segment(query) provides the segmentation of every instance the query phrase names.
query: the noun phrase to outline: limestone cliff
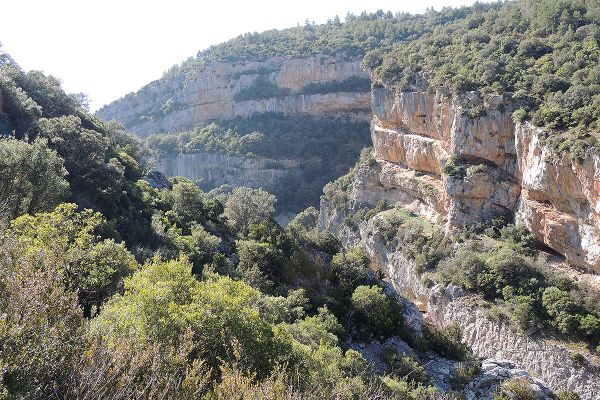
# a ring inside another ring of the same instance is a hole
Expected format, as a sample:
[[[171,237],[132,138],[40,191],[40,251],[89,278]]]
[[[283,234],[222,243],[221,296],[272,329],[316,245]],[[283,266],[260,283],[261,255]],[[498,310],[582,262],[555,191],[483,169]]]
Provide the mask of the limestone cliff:
[[[482,98],[472,92],[457,97],[441,91],[405,92],[382,88],[373,90],[372,98],[373,108],[372,135],[375,157],[380,168],[379,176],[372,176],[366,194],[357,196],[356,201],[374,205],[380,198],[417,209],[431,219],[443,221],[449,233],[464,227],[499,216],[514,217],[528,226],[538,240],[563,255],[571,264],[596,271],[600,271],[600,158],[592,154],[580,164],[572,162],[567,155],[555,156],[543,142],[546,132],[527,123],[514,123],[511,117],[512,105],[500,95]]]
[[[261,187],[273,193],[277,193],[279,184],[286,180],[294,179],[295,175],[301,166],[302,162],[298,160],[280,160],[264,158],[252,158],[233,156],[222,154],[204,152],[189,154],[181,154],[173,158],[164,158],[157,167],[168,176],[184,176],[194,180],[203,180],[206,187],[214,187],[224,184],[234,186]]]
[[[553,388],[575,390],[585,399],[596,399],[600,390],[599,363],[595,356],[588,353],[589,361],[584,366],[577,362],[573,348],[542,335],[533,336],[516,328],[508,322],[491,317],[482,303],[453,286],[429,285],[424,283],[414,263],[400,249],[384,240],[377,221],[382,212],[358,220],[348,217],[359,209],[374,207],[384,199],[388,205],[399,205],[428,219],[451,235],[463,229],[499,216],[511,217],[527,226],[537,240],[562,255],[569,266],[582,267],[590,273],[585,278],[597,289],[597,274],[600,270],[600,226],[598,217],[600,184],[599,158],[591,152],[581,163],[573,162],[569,156],[556,154],[544,143],[547,132],[528,123],[514,123],[511,116],[515,106],[501,95],[482,97],[475,93],[452,95],[442,90],[429,90],[406,92],[379,87],[372,92],[373,118],[371,128],[374,160],[364,160],[342,183],[343,201],[326,194],[321,203],[320,227],[338,234],[346,246],[357,244],[366,249],[374,261],[374,266],[382,270],[398,292],[415,302],[430,321],[443,326],[456,322],[465,332],[465,339],[477,356],[505,358],[534,373]]]
[[[136,93],[128,95],[100,109],[96,115],[106,120],[117,120],[134,132],[143,136],[156,133],[188,130],[209,121],[251,116],[256,113],[275,112],[288,115],[335,116],[348,117],[364,121],[370,120],[370,98],[368,89],[364,88],[364,82],[368,82],[369,75],[361,69],[360,60],[348,60],[343,57],[334,57],[323,55],[316,55],[302,59],[274,58],[261,61],[230,63],[209,61],[199,70],[186,75],[166,76],[149,84]],[[279,90],[270,94],[263,93],[252,98],[246,96],[240,99],[240,94],[266,82]],[[335,88],[332,84],[344,82],[353,79],[363,82],[362,89]],[[320,90],[314,90],[314,85],[323,85]]]
[[[455,286],[425,285],[417,272],[416,265],[392,244],[386,242],[376,225],[380,216],[375,216],[372,220],[361,223],[356,231],[343,224],[344,215],[325,200],[321,205],[320,226],[338,234],[346,246],[358,244],[365,248],[372,259],[374,267],[384,272],[396,291],[416,304],[427,320],[441,326],[458,324],[464,332],[464,340],[471,348],[476,356],[484,358],[499,358],[509,360],[543,381],[553,390],[573,390],[586,400],[595,400],[600,392],[600,377],[598,373],[600,365],[596,359],[583,364],[579,363],[574,356],[577,351],[565,344],[547,338],[531,336],[517,329],[508,322],[492,318],[486,308],[481,306],[476,299],[468,296]]]

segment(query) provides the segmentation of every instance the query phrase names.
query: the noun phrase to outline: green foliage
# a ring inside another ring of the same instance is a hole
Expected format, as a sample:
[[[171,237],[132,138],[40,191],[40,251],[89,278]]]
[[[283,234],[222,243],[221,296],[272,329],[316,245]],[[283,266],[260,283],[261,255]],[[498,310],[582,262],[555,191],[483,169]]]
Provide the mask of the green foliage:
[[[392,348],[386,348],[381,355],[383,359],[390,366],[390,375],[398,377],[406,381],[426,385],[430,384],[430,378],[425,368],[416,360],[410,356],[398,354],[396,350]]]
[[[535,400],[537,397],[536,393],[530,384],[527,378],[511,378],[503,383],[501,387],[497,389],[497,393],[493,395],[495,400],[511,399],[528,400]]]
[[[332,285],[338,288],[340,292],[346,295],[351,295],[353,291],[357,286],[368,282],[369,260],[363,249],[357,246],[352,248],[346,252],[337,253],[333,258],[331,262],[330,280]]]
[[[206,222],[208,208],[205,204],[206,200],[204,195],[198,186],[191,181],[184,178],[178,178],[174,185],[170,194],[172,198],[172,210],[178,223],[188,231],[194,223]]]
[[[396,242],[397,248],[402,249],[403,254],[415,260],[419,272],[423,272],[430,269],[434,269],[437,264],[446,254],[446,249],[447,241],[442,230],[437,229],[432,223],[413,213],[402,208],[394,208],[378,214],[373,223],[386,242]]]
[[[276,197],[261,189],[255,189],[243,187],[235,188],[225,203],[224,214],[233,230],[243,235],[248,233],[251,225],[259,222],[270,217],[275,211],[274,206],[276,202]]]
[[[271,292],[275,283],[276,277],[281,274],[281,269],[284,262],[284,255],[281,250],[269,243],[262,242],[258,242],[254,240],[241,240],[236,243],[236,248],[239,259],[238,270],[241,275],[251,286],[256,287],[266,292]]]
[[[454,390],[463,390],[465,386],[474,380],[481,372],[481,367],[479,362],[475,361],[458,362],[453,371],[453,378],[451,383]]]
[[[403,380],[398,380],[388,376],[382,378],[383,383],[389,392],[391,392],[394,397],[405,400],[432,400],[438,397],[438,394],[435,388],[431,386],[427,387],[417,384],[407,382]]]
[[[309,24],[282,30],[271,30],[260,33],[246,33],[221,44],[212,46],[198,53],[197,58],[192,58],[173,68],[163,79],[189,75],[202,68],[204,62],[211,60],[229,62],[259,60],[276,57],[299,58],[319,54],[336,55],[343,54],[347,57],[361,57],[370,49],[387,49],[397,42],[417,37],[434,27],[424,25],[423,17],[404,13],[394,14],[390,12],[386,13],[380,10],[374,13],[363,13],[357,16],[348,13],[344,23],[332,20],[320,25]]]
[[[58,273],[62,274],[66,288],[77,293],[81,304],[88,315],[91,311],[92,306],[98,306],[119,290],[122,279],[137,268],[135,260],[122,244],[117,244],[112,239],[101,240],[93,234],[102,222],[102,216],[89,210],[77,213],[75,204],[63,204],[50,213],[41,213],[33,216],[25,215],[14,220],[10,227],[11,233],[15,235],[19,242],[19,250],[27,255],[39,255],[50,265],[55,265]]]
[[[503,300],[503,305],[515,323],[525,330],[532,328],[539,329],[548,327],[556,332],[573,337],[594,342],[600,334],[600,320],[594,305],[584,302],[585,296],[570,279],[563,276],[556,276],[539,268],[532,256],[532,248],[533,240],[530,233],[522,226],[509,224],[497,230],[487,228],[484,232],[492,236],[482,236],[462,242],[453,254],[439,263],[436,274],[443,283],[453,283],[471,292],[481,294],[488,301]]]
[[[0,136],[31,142],[30,146],[3,141],[1,148],[9,146],[12,155],[1,157],[8,162],[2,169],[6,174],[10,173],[15,181],[28,173],[27,182],[23,181],[23,199],[14,198],[12,213],[49,211],[61,200],[68,200],[103,213],[111,227],[118,231],[111,234],[117,239],[125,239],[130,249],[148,239],[150,213],[135,183],[146,171],[149,152],[139,140],[114,123],[105,124],[85,111],[85,98],[79,95],[67,95],[62,89],[58,80],[44,75],[38,71],[24,72],[7,54],[0,51],[1,57],[10,60],[0,64],[0,95],[2,102],[0,113]],[[1,179],[7,190],[7,197],[11,193],[8,175]],[[21,171],[14,171],[21,159]],[[65,184],[63,178],[69,183],[70,197]],[[20,201],[30,204],[16,204]]]
[[[559,400],[581,400],[580,396],[576,393],[572,391],[568,391],[562,390],[564,391],[559,391],[557,394]]]
[[[323,83],[311,83],[301,88],[299,93],[304,94],[324,94],[340,92],[369,92],[371,88],[371,79],[354,76],[341,81],[331,81]]]
[[[68,177],[73,191],[86,196],[87,205],[91,206],[97,202],[102,202],[108,207],[113,207],[121,194],[124,177],[125,167],[109,152],[110,142],[102,133],[84,128],[81,119],[76,116],[65,116],[51,119],[40,119],[38,123],[40,135],[48,139],[48,143],[64,160],[65,167],[69,173]]]
[[[296,230],[313,231],[317,229],[319,216],[319,211],[313,207],[309,207],[295,216],[293,220],[289,222],[287,228],[292,230]]]
[[[594,2],[571,0],[556,2],[552,0],[483,3],[478,3],[468,8],[431,11],[424,15],[424,25],[433,29],[411,40],[401,41],[379,61],[365,63],[375,65],[374,74],[377,80],[409,90],[416,87],[421,77],[426,76],[431,85],[449,87],[457,92],[477,90],[483,93],[494,92],[514,97],[523,105],[514,115],[515,120],[520,121],[530,118],[534,124],[553,129],[559,143],[561,135],[555,133],[581,127],[589,136],[589,141],[578,150],[572,149],[567,151],[576,152],[575,159],[581,160],[581,155],[590,147],[597,147],[597,142],[590,133],[596,130],[600,115],[597,111],[599,80],[597,59],[600,52],[597,18],[598,4]],[[485,110],[480,107],[468,111],[471,117],[480,116]],[[570,146],[565,146],[560,150],[567,150]]]
[[[363,311],[374,305],[356,287],[380,283],[368,270],[369,259],[357,248],[332,257],[341,247],[332,235],[316,231],[317,213],[313,208],[297,218],[290,229],[284,230],[271,219],[275,198],[262,190],[241,189],[243,194],[225,188],[207,195],[188,179],[172,178],[172,188],[156,189],[141,178],[147,170],[148,150],[119,126],[100,122],[85,111],[85,97],[65,95],[57,81],[38,73],[24,74],[6,54],[0,52],[0,89],[3,105],[0,115],[0,132],[24,141],[0,143],[16,150],[7,153],[6,161],[34,149],[62,179],[66,174],[57,167],[64,164],[75,204],[60,204],[54,211],[20,216],[0,229],[0,398],[162,398],[171,399],[224,398],[355,398],[398,398],[393,392],[377,380],[366,361],[358,352],[341,348],[353,331],[352,293],[358,292],[356,306]],[[45,211],[59,201],[61,180],[45,173],[35,160],[31,176],[23,177],[23,187],[48,190],[36,207],[23,203],[14,215],[30,211]],[[417,399],[434,392],[421,386],[404,386],[396,379],[395,385]],[[1,179],[0,184],[15,188],[12,174]],[[141,268],[121,240],[146,264]],[[327,131],[325,124],[316,124],[315,136]],[[391,300],[383,301],[377,293],[374,300],[385,308]],[[176,109],[178,104],[165,104],[164,114]],[[27,157],[20,159],[24,172],[29,171]],[[183,145],[166,141],[165,149]],[[252,281],[262,292],[243,281]],[[331,144],[339,150],[338,139]]]
[[[317,314],[298,321],[288,328],[296,340],[305,345],[314,348],[318,348],[322,343],[326,345],[333,346],[339,344],[339,337],[343,332],[343,328],[338,322],[335,316],[330,313],[328,309],[324,307],[319,309]]]
[[[466,167],[457,156],[453,154],[448,160],[444,166],[444,173],[449,176],[455,179],[460,180],[464,179],[466,177],[467,171]]]
[[[254,81],[252,85],[242,90],[234,95],[234,100],[238,101],[257,100],[275,97],[281,97],[290,94],[290,90],[286,88],[282,88],[261,75]]]
[[[365,338],[372,335],[384,337],[388,337],[397,332],[402,323],[402,311],[399,303],[395,297],[390,297],[383,293],[381,287],[360,285],[353,292],[351,299],[357,323],[357,328]]]
[[[0,217],[10,221],[20,215],[27,213],[31,214],[42,211],[49,211],[68,195],[69,186],[65,179],[67,173],[63,166],[63,161],[55,152],[47,148],[45,141],[37,140],[32,144],[12,139],[0,139]]]
[[[291,171],[287,168],[288,176],[270,187],[263,188],[278,196],[278,210],[290,210],[295,211],[316,204],[325,184],[346,172],[354,163],[361,149],[367,146],[370,140],[368,123],[351,121],[330,117],[318,118],[303,116],[288,116],[272,113],[265,113],[246,118],[215,122],[206,126],[198,127],[192,132],[176,134],[159,134],[150,136],[147,140],[149,146],[159,151],[163,157],[174,157],[180,153],[214,152],[247,157],[262,157],[272,159],[267,166],[274,169],[284,168],[290,160],[299,160],[300,164]],[[202,185],[208,189],[222,184],[223,182],[209,179]]]
[[[337,210],[348,211],[349,205],[349,195],[354,178],[359,169],[365,166],[369,167],[373,167],[376,165],[373,153],[372,148],[364,148],[360,154],[360,158],[346,174],[333,181],[328,183],[324,186],[322,199],[329,201]]]
[[[79,353],[84,345],[85,323],[82,312],[78,306],[76,293],[69,291],[64,284],[64,271],[58,271],[59,264],[50,263],[37,251],[23,251],[24,244],[12,234],[0,236],[0,358],[3,369],[0,389],[0,393],[8,394],[9,398],[48,398],[69,388],[71,374]]]
[[[243,363],[242,369],[265,376],[272,370],[277,357],[285,356],[287,344],[275,335],[270,325],[262,319],[258,311],[259,292],[245,284],[226,278],[220,278],[214,281],[200,282],[191,275],[191,264],[185,261],[174,261],[166,262],[154,261],[126,280],[124,294],[115,296],[103,309],[96,323],[96,329],[109,337],[129,337],[175,345],[179,343],[180,335],[190,329],[194,336],[195,353],[213,368],[217,368],[221,359],[231,359],[237,351]]]
[[[429,347],[440,355],[460,361],[466,360],[470,354],[470,350],[466,344],[462,343],[462,331],[458,325],[453,324],[441,329],[428,325],[424,326],[423,333]]]

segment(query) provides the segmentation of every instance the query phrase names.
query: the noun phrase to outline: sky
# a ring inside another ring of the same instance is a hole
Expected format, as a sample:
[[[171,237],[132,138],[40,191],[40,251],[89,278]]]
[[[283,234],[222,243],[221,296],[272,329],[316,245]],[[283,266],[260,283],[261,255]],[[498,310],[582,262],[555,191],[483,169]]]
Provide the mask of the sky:
[[[225,41],[246,32],[259,32],[270,29],[280,29],[303,24],[307,20],[322,23],[338,15],[342,21],[348,12],[359,14],[363,11],[383,11],[420,13],[431,7],[438,10],[445,6],[471,5],[473,0],[311,0],[290,1],[256,0],[238,1],[216,0],[201,1],[193,0],[4,0],[1,5],[0,44],[26,70],[40,70],[59,79],[68,93],[86,93],[90,100],[90,109],[94,110],[161,77],[164,71],[211,45]]]

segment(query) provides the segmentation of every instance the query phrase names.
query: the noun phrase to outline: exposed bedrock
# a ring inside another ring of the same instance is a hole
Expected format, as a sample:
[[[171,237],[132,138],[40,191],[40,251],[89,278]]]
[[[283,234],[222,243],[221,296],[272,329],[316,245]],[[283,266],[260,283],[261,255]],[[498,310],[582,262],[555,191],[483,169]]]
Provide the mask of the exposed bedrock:
[[[360,60],[349,60],[345,58],[317,54],[309,57],[294,59],[277,57],[261,61],[220,62],[210,61],[197,70],[165,77],[149,84],[136,93],[132,93],[100,109],[96,115],[106,120],[117,120],[139,135],[146,136],[155,133],[186,131],[210,121],[252,116],[256,113],[274,112],[289,115],[308,115],[316,117],[335,116],[363,121],[368,121],[371,117],[370,95],[368,87],[369,75],[361,69]],[[253,88],[265,86],[265,82],[272,87],[271,92],[251,93]],[[349,79],[358,82],[358,86],[344,85]],[[321,86],[315,90],[315,84]]]
[[[426,211],[425,216],[432,220],[444,221],[449,232],[500,216],[509,216],[526,225],[538,240],[564,256],[571,264],[596,271],[600,270],[600,158],[593,154],[580,163],[573,163],[568,155],[555,156],[543,142],[547,132],[528,123],[514,123],[511,117],[513,106],[503,96],[494,95],[481,98],[477,93],[468,93],[458,96],[440,91],[405,92],[379,87],[372,92],[373,116],[371,134],[379,172],[367,179],[370,189],[364,190],[357,185],[355,203],[373,204],[381,199]]]

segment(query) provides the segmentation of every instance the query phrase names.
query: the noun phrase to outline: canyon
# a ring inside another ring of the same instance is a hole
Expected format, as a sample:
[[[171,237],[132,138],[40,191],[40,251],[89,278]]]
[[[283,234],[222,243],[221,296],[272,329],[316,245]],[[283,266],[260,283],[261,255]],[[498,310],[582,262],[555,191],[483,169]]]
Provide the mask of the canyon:
[[[250,116],[266,112],[371,122],[370,132],[375,165],[359,165],[350,183],[348,205],[340,208],[325,198],[321,201],[320,228],[336,233],[346,246],[359,245],[366,249],[377,269],[382,270],[397,292],[416,303],[430,321],[441,326],[456,322],[465,332],[465,340],[478,357],[507,359],[540,378],[553,389],[571,389],[590,400],[600,391],[599,362],[592,354],[584,366],[573,359],[577,352],[563,343],[543,337],[533,337],[506,322],[491,318],[484,307],[456,287],[424,286],[412,262],[400,251],[383,243],[375,225],[378,214],[352,231],[344,222],[357,209],[374,207],[381,201],[410,210],[434,223],[450,237],[469,227],[499,218],[524,224],[564,269],[574,271],[597,288],[600,265],[600,158],[592,151],[580,162],[572,160],[568,154],[559,154],[545,143],[549,132],[528,122],[514,122],[512,115],[517,105],[505,96],[492,94],[483,96],[476,92],[454,94],[443,88],[422,87],[405,90],[378,85],[369,92],[347,92],[332,90],[331,84],[353,78],[368,79],[359,62],[336,57],[315,55],[306,59],[270,59],[262,62],[210,63],[192,77],[155,81],[142,90],[100,110],[98,116],[121,121],[140,136],[186,130],[211,121]],[[236,155],[206,151],[202,152],[173,154],[160,160],[157,168],[169,176],[181,175],[210,182],[211,187],[221,185],[264,187],[274,191],[297,172],[307,160]],[[285,90],[285,95],[249,100],[236,100],[236,96],[255,85],[261,78]],[[308,84],[328,84],[329,93],[301,93]]]
[[[370,142],[368,123],[371,115],[370,80],[368,73],[363,70],[359,60],[338,56],[314,55],[303,59],[271,58],[266,60],[231,63],[212,61],[186,74],[167,75],[140,90],[102,108],[96,115],[105,120],[116,120],[141,137],[157,134],[190,131],[210,123],[241,124],[247,118],[260,120],[264,141],[272,140],[280,145],[271,144],[272,150],[264,154],[237,153],[222,149],[209,148],[190,151],[171,151],[161,154],[156,169],[168,176],[182,175],[194,180],[201,180],[203,189],[209,190],[222,185],[260,187],[278,195],[277,213],[299,212],[309,206],[316,206],[323,186],[350,168],[359,152]],[[315,132],[322,132],[321,137],[310,139],[330,143],[331,150],[337,153],[334,157],[320,155],[326,148],[322,145],[307,146],[308,137],[315,136]],[[282,144],[276,133],[288,129],[288,144]],[[297,186],[306,189],[301,193],[296,190]],[[335,130],[323,128],[339,125]],[[258,146],[258,151],[264,151],[265,146]],[[263,87],[271,88],[265,93]]]

